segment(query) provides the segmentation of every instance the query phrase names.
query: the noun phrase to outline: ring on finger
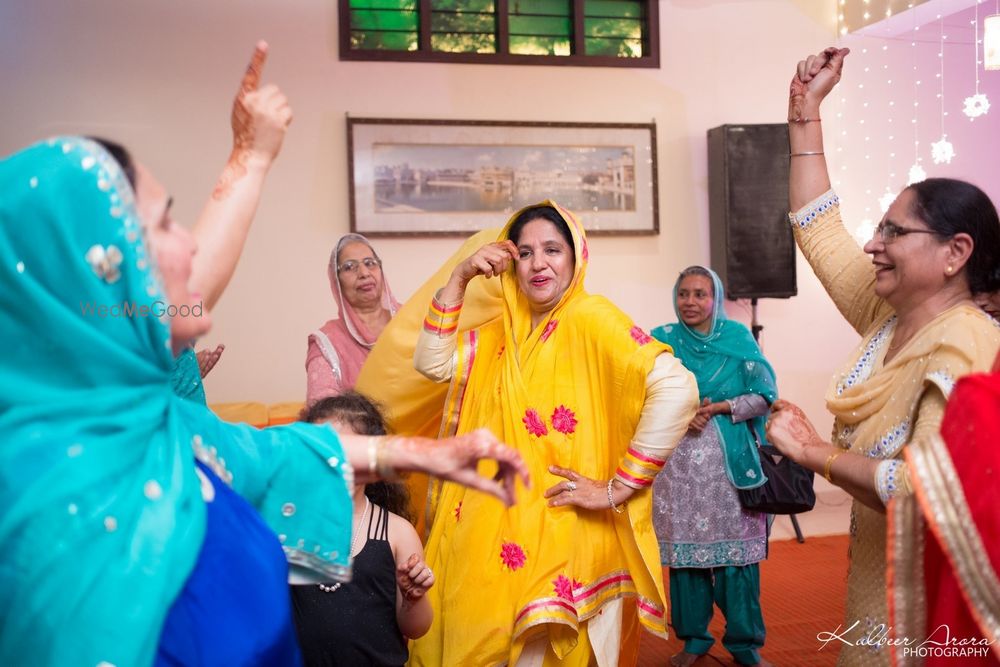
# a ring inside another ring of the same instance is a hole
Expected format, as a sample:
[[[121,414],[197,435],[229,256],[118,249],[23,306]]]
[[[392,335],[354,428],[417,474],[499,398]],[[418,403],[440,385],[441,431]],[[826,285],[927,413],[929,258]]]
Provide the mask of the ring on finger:
[[[575,491],[577,488],[577,484],[573,481],[568,481],[566,484],[566,489],[569,491]]]

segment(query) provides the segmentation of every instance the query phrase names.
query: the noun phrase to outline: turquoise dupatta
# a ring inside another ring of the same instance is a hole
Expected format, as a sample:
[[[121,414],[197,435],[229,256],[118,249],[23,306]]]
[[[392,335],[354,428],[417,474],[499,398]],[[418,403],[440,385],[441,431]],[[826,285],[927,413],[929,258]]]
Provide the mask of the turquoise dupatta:
[[[119,166],[102,148],[88,140],[68,136],[38,144],[0,161],[0,543],[0,664],[67,665],[140,665],[152,662],[165,616],[196,562],[205,527],[205,509],[194,461],[201,458],[255,507],[280,538],[289,562],[318,580],[348,579],[352,473],[336,434],[328,428],[303,424],[264,430],[221,422],[206,407],[176,397],[170,389],[172,359],[168,320],[157,316],[166,302],[133,200],[133,193]]]
[[[720,401],[746,394],[759,394],[770,404],[778,397],[774,372],[747,328],[740,323],[728,319],[723,308],[724,294],[721,281],[714,271],[706,269],[712,276],[715,296],[710,331],[704,335],[681,322],[677,301],[680,279],[674,284],[673,303],[678,322],[658,327],[650,333],[653,337],[672,346],[675,356],[696,376],[701,400]],[[718,429],[725,459],[727,476],[737,489],[756,488],[767,481],[760,467],[757,443],[766,444],[764,426],[766,420],[764,416],[752,418],[748,423],[734,423],[727,414],[713,416],[710,423]]]

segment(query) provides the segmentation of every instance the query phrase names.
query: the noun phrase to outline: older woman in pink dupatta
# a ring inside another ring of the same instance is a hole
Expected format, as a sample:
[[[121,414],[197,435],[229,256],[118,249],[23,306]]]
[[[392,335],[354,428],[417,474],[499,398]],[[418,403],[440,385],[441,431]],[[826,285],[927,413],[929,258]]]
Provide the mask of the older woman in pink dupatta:
[[[380,333],[401,305],[394,298],[382,271],[381,261],[368,240],[360,234],[347,234],[339,240],[330,258],[328,273],[332,293],[338,308],[339,317],[328,321],[321,328],[309,335],[306,360],[307,382],[307,406],[323,398],[339,394],[353,387],[363,364]]]

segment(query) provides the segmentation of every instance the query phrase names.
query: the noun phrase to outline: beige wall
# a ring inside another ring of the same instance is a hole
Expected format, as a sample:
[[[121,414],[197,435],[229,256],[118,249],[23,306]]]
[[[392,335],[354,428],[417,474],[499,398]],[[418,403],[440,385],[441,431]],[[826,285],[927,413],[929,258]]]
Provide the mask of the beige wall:
[[[125,141],[172,188],[180,220],[193,221],[227,154],[229,102],[256,38],[268,38],[273,52],[264,79],[281,83],[297,113],[279,163],[274,167],[251,238],[234,280],[215,313],[215,328],[203,343],[226,342],[226,354],[206,383],[211,401],[302,399],[306,334],[335,314],[324,273],[329,249],[348,226],[345,115],[432,118],[657,122],[661,235],[653,238],[593,239],[589,290],[606,294],[646,328],[674,319],[668,291],[678,271],[688,264],[708,261],[706,129],[725,123],[781,122],[786,116],[786,86],[796,60],[832,42],[836,29],[835,0],[664,0],[660,3],[662,68],[658,70],[339,62],[336,52],[337,19],[334,0],[230,0],[159,2],[7,0],[0,5],[0,57],[5,105],[0,151],[5,154],[35,139],[59,132],[99,133]],[[838,316],[800,257],[798,298],[762,302],[763,345],[778,371],[782,394],[802,403],[825,432],[830,422],[821,401],[827,380],[858,340]],[[393,290],[403,300],[459,242],[455,240],[387,240],[377,243]],[[744,306],[730,303],[730,312],[745,320]]]

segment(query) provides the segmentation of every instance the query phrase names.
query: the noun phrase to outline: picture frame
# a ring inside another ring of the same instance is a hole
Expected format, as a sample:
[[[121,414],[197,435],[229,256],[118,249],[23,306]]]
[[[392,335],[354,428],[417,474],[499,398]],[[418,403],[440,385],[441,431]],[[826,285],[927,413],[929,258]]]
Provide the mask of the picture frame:
[[[590,235],[654,235],[659,233],[655,123],[602,123],[446,120],[347,117],[350,230],[371,237],[466,236],[486,228],[503,226],[515,211],[549,198],[576,214]]]

